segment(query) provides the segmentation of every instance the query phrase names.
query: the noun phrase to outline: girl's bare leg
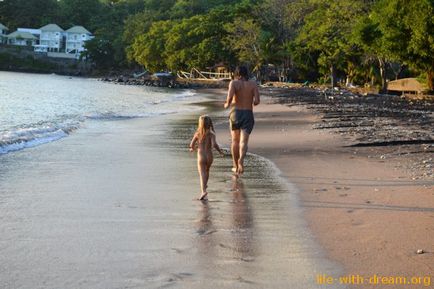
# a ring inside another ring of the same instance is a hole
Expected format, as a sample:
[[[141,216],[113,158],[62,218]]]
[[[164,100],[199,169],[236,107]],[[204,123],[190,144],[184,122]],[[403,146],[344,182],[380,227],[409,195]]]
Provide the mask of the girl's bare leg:
[[[209,174],[211,165],[212,165],[213,159],[212,155],[207,157],[208,162],[206,164],[206,173],[205,184],[205,188],[206,190],[208,186],[207,186],[209,178]]]
[[[207,165],[206,160],[203,160],[200,156],[198,159],[198,170],[200,179],[201,193],[200,197],[197,199],[201,200],[205,199],[207,194],[207,190],[206,192],[208,179]]]

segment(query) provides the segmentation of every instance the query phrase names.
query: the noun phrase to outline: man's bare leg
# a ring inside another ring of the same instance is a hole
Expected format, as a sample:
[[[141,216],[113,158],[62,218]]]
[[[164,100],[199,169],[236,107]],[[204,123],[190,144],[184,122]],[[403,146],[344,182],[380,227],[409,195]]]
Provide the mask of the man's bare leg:
[[[249,135],[246,131],[242,130],[241,131],[240,143],[239,150],[238,171],[237,172],[238,174],[242,174],[244,171],[244,159],[246,155],[248,149],[248,145]]]
[[[233,166],[232,171],[235,173],[239,172],[238,171],[238,166],[240,155],[240,130],[231,130],[231,136],[232,140],[231,145],[231,151],[233,163]]]

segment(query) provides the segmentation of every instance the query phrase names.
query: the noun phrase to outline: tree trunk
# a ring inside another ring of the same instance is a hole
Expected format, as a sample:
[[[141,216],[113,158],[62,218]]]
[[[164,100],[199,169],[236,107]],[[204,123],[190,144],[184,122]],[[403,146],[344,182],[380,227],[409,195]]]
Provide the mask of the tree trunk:
[[[260,69],[257,69],[255,75],[256,73],[256,81],[260,83],[262,83],[261,76],[261,74]]]
[[[353,85],[353,81],[354,75],[355,73],[353,69],[349,69],[347,74],[346,77],[346,81],[345,86],[348,87]]]
[[[386,66],[385,61],[383,58],[379,57],[378,59],[379,63],[380,74],[381,80],[381,84],[380,93],[385,93],[387,90],[386,72]]]
[[[427,81],[428,87],[430,91],[434,91],[434,69],[432,69],[427,72]]]
[[[332,65],[330,66],[330,70],[331,84],[332,88],[338,86],[336,85],[336,81],[335,70],[334,65]]]

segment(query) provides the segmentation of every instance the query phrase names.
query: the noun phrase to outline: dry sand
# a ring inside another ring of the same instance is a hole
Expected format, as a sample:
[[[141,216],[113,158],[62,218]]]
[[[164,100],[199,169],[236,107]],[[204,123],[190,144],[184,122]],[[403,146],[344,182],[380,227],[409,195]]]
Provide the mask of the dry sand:
[[[281,171],[283,176],[287,178],[301,190],[300,199],[308,225],[319,243],[324,247],[329,257],[343,265],[347,274],[358,274],[367,279],[373,275],[393,277],[400,276],[408,277],[407,283],[413,281],[420,284],[406,284],[412,288],[426,288],[429,282],[428,278],[417,281],[409,278],[433,276],[434,267],[434,193],[432,180],[414,180],[397,164],[407,161],[412,155],[402,156],[398,159],[383,159],[386,153],[400,148],[363,148],[345,147],[351,143],[351,139],[323,130],[316,130],[311,127],[320,121],[321,116],[301,105],[290,106],[272,103],[272,98],[265,98],[260,106],[254,108],[256,125],[249,142],[249,151],[270,158]],[[227,128],[220,126],[217,132],[220,141],[229,146],[229,132]],[[400,288],[395,286],[381,284],[369,285],[365,283],[357,285],[357,288]],[[417,249],[422,249],[424,254],[416,254]]]

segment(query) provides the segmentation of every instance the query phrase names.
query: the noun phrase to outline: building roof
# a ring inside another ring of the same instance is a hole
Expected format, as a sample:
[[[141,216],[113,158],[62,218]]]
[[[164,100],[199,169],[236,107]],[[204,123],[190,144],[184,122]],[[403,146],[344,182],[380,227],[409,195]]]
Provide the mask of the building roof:
[[[38,29],[42,30],[40,31],[56,32],[63,32],[64,30],[56,24],[48,24]]]
[[[8,38],[19,38],[32,40],[36,40],[39,39],[30,33],[28,32],[16,31],[7,35]]]
[[[17,31],[24,32],[28,32],[34,35],[39,35],[41,34],[41,30],[40,29],[26,28],[17,28]]]
[[[10,30],[8,28],[1,23],[0,24],[0,29],[3,30]]]
[[[74,26],[65,31],[71,33],[85,34],[89,34],[89,35],[92,33],[87,30],[87,29],[82,26]]]

